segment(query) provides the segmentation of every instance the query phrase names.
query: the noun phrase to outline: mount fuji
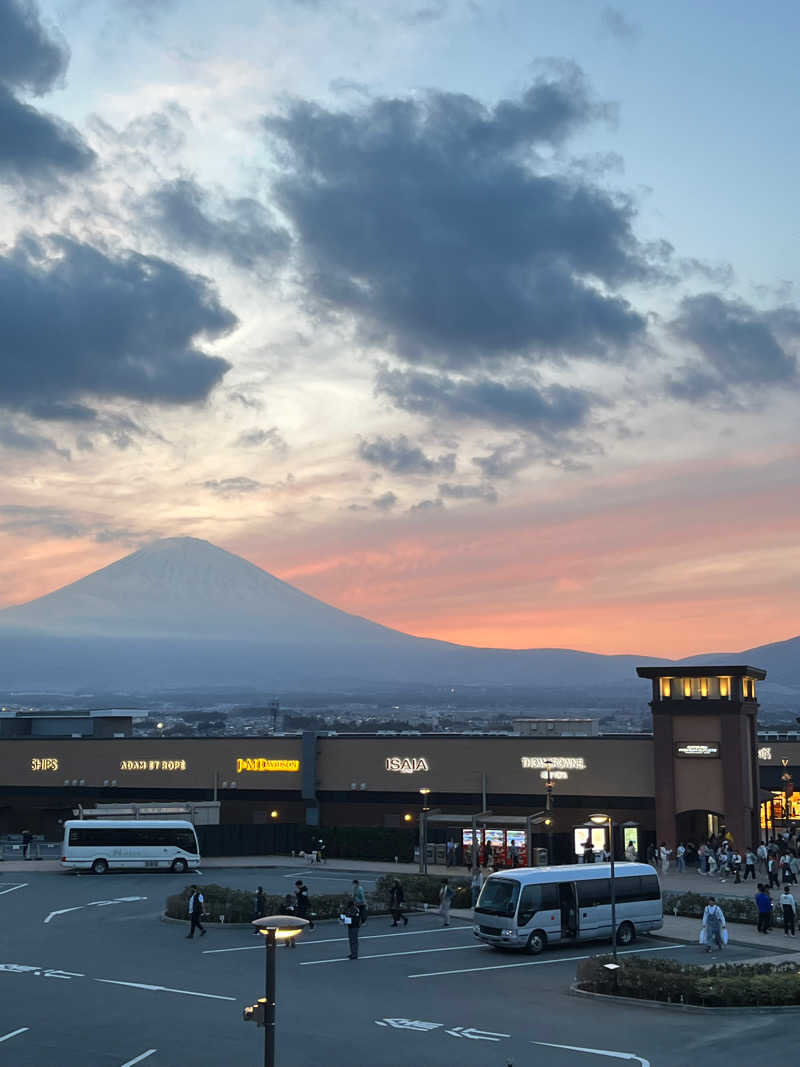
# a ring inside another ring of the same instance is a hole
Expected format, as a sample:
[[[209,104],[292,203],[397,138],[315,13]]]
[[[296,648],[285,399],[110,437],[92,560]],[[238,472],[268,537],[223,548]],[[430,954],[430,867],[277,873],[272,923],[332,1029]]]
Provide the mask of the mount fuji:
[[[559,649],[509,650],[472,647],[415,637],[340,610],[306,594],[247,561],[195,537],[159,540],[84,578],[30,602],[0,611],[0,689],[156,691],[172,688],[302,690],[320,692],[338,687],[483,685],[489,687],[522,687],[529,690],[608,688],[642,695],[633,670],[641,661],[669,662],[645,656],[610,656]],[[799,639],[739,654],[749,662],[790,658],[796,664]]]

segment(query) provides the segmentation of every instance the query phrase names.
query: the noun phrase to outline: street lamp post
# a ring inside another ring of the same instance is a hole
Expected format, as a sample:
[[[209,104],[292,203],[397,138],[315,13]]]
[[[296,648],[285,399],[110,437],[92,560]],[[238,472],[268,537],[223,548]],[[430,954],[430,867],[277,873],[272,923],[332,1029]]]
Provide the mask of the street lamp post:
[[[617,935],[616,912],[616,891],[615,872],[614,839],[613,832],[614,826],[612,816],[603,813],[591,815],[589,821],[596,825],[604,825],[608,826],[609,840],[610,870],[610,891],[612,939],[612,956],[615,964],[617,960]]]
[[[423,787],[419,789],[422,798],[422,810],[420,820],[419,832],[420,852],[419,869],[420,873],[427,875],[427,815],[430,810],[429,799],[431,791],[429,787]]]
[[[551,775],[552,760],[545,760],[546,775],[545,786],[546,791],[545,798],[545,802],[546,818],[545,823],[547,831],[548,856],[547,859],[548,865],[553,865],[553,833],[552,810],[552,793],[553,785]],[[529,865],[532,859],[529,856]]]
[[[276,945],[278,941],[290,940],[300,935],[305,927],[309,925],[308,920],[296,916],[274,915],[253,920],[253,924],[265,938],[266,955],[265,966],[265,997],[263,1003],[263,1022],[259,1013],[255,1016],[265,1030],[264,1067],[275,1067],[276,966]],[[247,1014],[249,1009],[245,1009],[245,1018],[254,1017]]]

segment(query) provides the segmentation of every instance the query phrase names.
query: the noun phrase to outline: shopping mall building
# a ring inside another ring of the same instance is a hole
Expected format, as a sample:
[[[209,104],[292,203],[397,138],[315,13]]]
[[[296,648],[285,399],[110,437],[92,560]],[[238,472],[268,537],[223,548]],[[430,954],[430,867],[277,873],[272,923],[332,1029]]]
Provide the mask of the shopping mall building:
[[[218,800],[220,823],[249,825],[274,821],[301,825],[398,827],[416,825],[423,807],[439,814],[430,824],[434,839],[465,842],[472,832],[471,818],[481,811],[480,833],[499,847],[522,841],[519,816],[530,816],[538,836],[547,834],[541,813],[548,809],[548,783],[552,799],[550,841],[564,860],[583,836],[589,815],[600,812],[610,815],[618,828],[617,848],[633,836],[641,849],[650,840],[699,840],[725,826],[742,848],[785,819],[800,800],[792,782],[800,771],[800,742],[759,740],[757,686],[766,672],[743,664],[684,668],[640,667],[637,674],[651,683],[652,734],[561,736],[556,727],[552,736],[419,734],[375,735],[315,734],[238,738],[46,737],[7,737],[0,741],[0,834],[27,829],[57,838],[60,821],[97,804],[150,805]]]

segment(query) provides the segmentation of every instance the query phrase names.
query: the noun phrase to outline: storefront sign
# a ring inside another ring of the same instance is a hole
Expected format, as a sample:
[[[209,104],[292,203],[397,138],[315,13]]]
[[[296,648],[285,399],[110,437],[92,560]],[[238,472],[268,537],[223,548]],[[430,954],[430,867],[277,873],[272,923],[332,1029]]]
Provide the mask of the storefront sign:
[[[770,761],[773,759],[772,753],[772,748],[769,746],[763,746],[758,749],[758,753],[757,753],[759,760]]]
[[[122,760],[120,763],[120,771],[151,771],[162,772],[183,771],[187,771],[187,761],[183,759],[153,760],[137,759],[139,760]]]
[[[675,747],[675,752],[677,756],[685,758],[719,758],[719,744],[697,744],[677,744]]]
[[[561,780],[568,779],[570,771],[581,771],[586,769],[586,763],[584,757],[546,756],[521,756],[521,764],[524,769],[539,770],[541,779]]]
[[[297,772],[300,768],[300,761],[296,759],[280,759],[258,757],[254,758],[238,758],[236,762],[236,773],[249,772]]]
[[[35,772],[39,772],[58,771],[59,767],[59,762],[57,758],[51,757],[35,757],[31,759],[31,770]]]
[[[409,774],[421,772],[427,772],[431,769],[427,758],[416,756],[414,757],[387,757],[385,761],[385,769],[390,772]]]

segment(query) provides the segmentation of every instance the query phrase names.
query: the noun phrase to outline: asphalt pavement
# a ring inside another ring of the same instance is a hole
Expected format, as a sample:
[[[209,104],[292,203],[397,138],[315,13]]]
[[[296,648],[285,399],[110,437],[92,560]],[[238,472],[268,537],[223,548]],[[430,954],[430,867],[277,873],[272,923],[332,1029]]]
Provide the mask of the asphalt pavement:
[[[359,960],[348,960],[344,929],[334,922],[319,923],[292,948],[278,949],[278,1062],[281,1067],[335,1067],[339,1064],[399,1067],[412,1063],[434,1067],[532,1065],[590,1067],[620,1058],[652,1067],[676,1067],[696,1059],[709,1067],[757,1058],[767,1046],[780,1060],[787,1051],[792,1024],[777,1026],[773,1017],[738,1013],[722,1018],[581,999],[568,992],[578,959],[608,950],[603,943],[553,949],[537,957],[493,950],[475,941],[469,922],[442,927],[438,915],[411,914],[409,925],[395,930],[385,916],[372,916],[361,931]],[[0,1056],[5,1067],[261,1067],[264,1031],[242,1021],[242,1008],[264,993],[264,946],[248,930],[214,927],[187,946],[184,926],[160,921],[166,896],[181,889],[191,879],[166,873],[90,875],[0,871]],[[303,877],[314,892],[346,892],[353,876],[369,882],[375,873],[296,866],[271,870],[217,869],[196,879],[247,888],[260,884],[269,892],[289,892],[295,877]],[[707,962],[697,946],[642,937],[626,952]],[[759,952],[746,946],[731,946],[723,957],[730,961],[751,959]]]

